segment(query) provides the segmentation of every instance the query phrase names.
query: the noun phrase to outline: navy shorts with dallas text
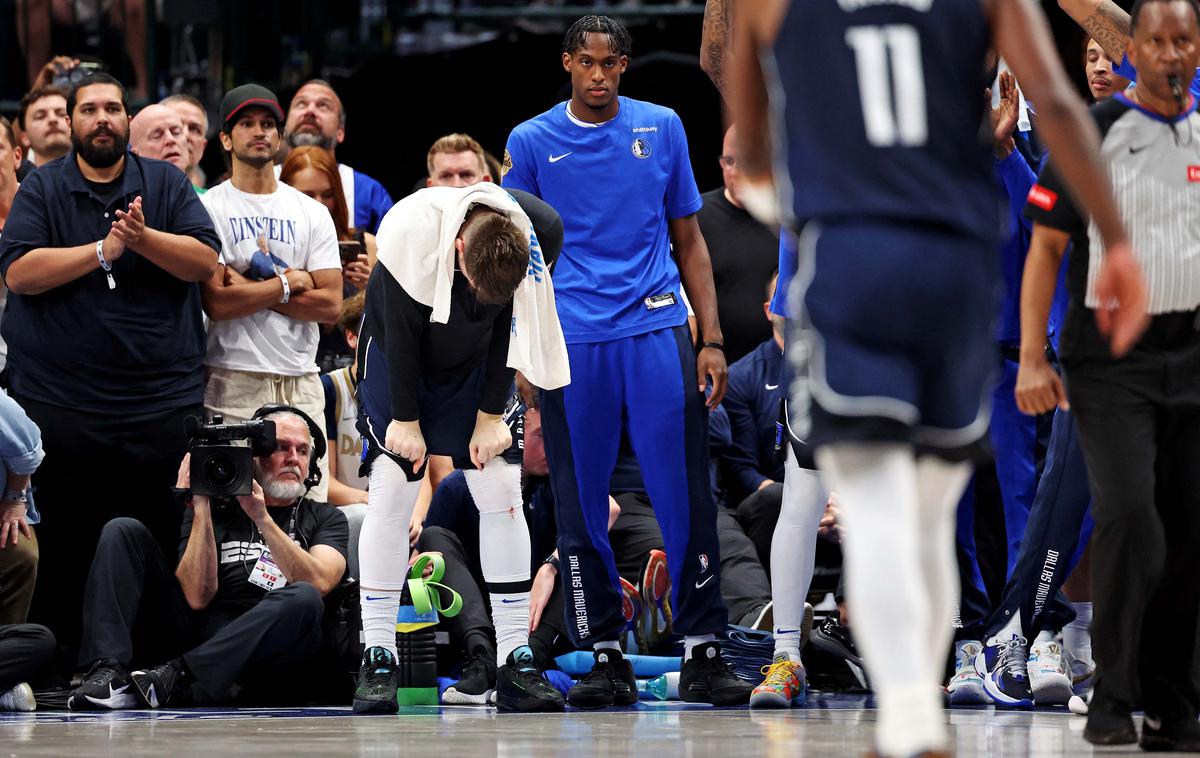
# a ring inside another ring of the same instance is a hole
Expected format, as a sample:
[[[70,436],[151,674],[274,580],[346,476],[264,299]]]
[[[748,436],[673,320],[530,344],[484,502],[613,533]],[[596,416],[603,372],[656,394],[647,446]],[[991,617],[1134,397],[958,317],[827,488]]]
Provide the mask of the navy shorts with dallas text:
[[[471,468],[469,445],[474,429],[486,378],[486,366],[482,364],[471,371],[434,378],[422,376],[418,385],[418,402],[420,426],[428,455],[451,456],[456,468]],[[359,417],[356,425],[363,438],[363,455],[360,475],[369,475],[371,464],[378,455],[386,455],[402,468],[410,481],[420,480],[425,469],[413,470],[411,462],[392,453],[384,447],[387,428],[391,421],[390,378],[384,350],[372,342],[367,349],[356,392],[359,405]],[[523,451],[524,406],[513,387],[504,414],[513,442],[501,456],[510,463],[521,464]]]
[[[814,447],[841,442],[902,442],[955,461],[979,454],[988,428],[990,379],[998,365],[992,330],[999,289],[997,250],[983,238],[968,237],[951,229],[887,221],[806,225],[800,239],[800,268],[788,296],[792,312],[801,316],[789,323],[789,358],[794,377],[789,408],[792,431]]]

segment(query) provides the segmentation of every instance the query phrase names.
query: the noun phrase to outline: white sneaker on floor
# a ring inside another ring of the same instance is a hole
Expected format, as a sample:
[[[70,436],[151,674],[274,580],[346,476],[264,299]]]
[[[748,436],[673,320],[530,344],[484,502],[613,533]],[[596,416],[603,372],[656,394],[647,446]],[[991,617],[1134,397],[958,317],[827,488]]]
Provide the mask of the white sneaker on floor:
[[[1073,695],[1068,702],[1068,709],[1071,713],[1084,716],[1088,715],[1092,692],[1089,688],[1085,693]]]
[[[26,683],[21,683],[0,695],[0,711],[15,711],[30,712],[36,710],[36,701],[31,687]]]
[[[974,661],[982,648],[981,642],[974,640],[965,640],[956,643],[956,669],[947,686],[949,701],[952,706],[965,705],[983,705],[991,702],[985,691],[982,679],[975,670]]]
[[[1028,668],[1032,693],[1036,705],[1066,705],[1074,694],[1072,682],[1062,658],[1062,650],[1058,641],[1038,639],[1031,648],[1028,660]]]
[[[1063,660],[1068,674],[1071,678],[1073,689],[1076,695],[1083,695],[1090,691],[1095,669],[1095,664],[1090,658],[1090,648],[1088,648],[1089,656],[1086,661],[1072,656],[1070,648],[1063,647]]]

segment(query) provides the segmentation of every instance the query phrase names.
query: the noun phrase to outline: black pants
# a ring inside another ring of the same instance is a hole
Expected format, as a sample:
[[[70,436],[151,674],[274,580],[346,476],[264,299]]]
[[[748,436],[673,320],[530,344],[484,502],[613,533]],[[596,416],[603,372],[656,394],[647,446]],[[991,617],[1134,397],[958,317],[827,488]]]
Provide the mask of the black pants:
[[[458,535],[445,527],[426,527],[419,538],[418,549],[423,552],[441,552],[445,562],[445,572],[442,582],[462,595],[463,607],[458,615],[439,622],[469,654],[480,646],[494,655],[495,649],[493,624],[490,614],[490,602],[479,565],[478,550],[471,558]],[[571,650],[563,619],[562,583],[556,582],[554,591],[541,617],[538,628],[530,635],[529,643],[539,666],[548,667],[555,656]],[[443,602],[449,604],[450,597],[443,597]]]
[[[55,638],[48,628],[34,624],[13,624],[0,626],[0,693],[4,693],[19,683],[32,681],[49,664],[53,656],[55,647]]]
[[[144,523],[165,555],[177,556],[182,512],[170,496],[185,449],[184,417],[203,414],[202,406],[186,407],[159,414],[137,417],[105,417],[37,402],[18,395],[14,397],[41,430],[45,459],[32,479],[43,521],[37,526],[41,556],[30,619],[51,628],[71,661],[80,639],[80,609],[84,583],[102,527],[117,516],[131,516]]]
[[[737,519],[745,534],[751,541],[757,553],[759,562],[770,577],[770,554],[773,535],[781,510],[783,495],[783,482],[776,482],[752,493],[740,501],[734,510]],[[731,608],[731,619],[735,616]]]
[[[267,593],[255,606],[238,615],[193,612],[148,528],[131,518],[117,518],[104,526],[86,587],[83,613],[85,633],[78,660],[84,667],[99,659],[112,659],[128,666],[157,665],[180,655],[195,678],[192,694],[195,703],[218,702],[227,698],[234,683],[252,688],[267,678],[278,683],[280,675],[303,670],[320,649],[324,608],[320,595],[312,585],[301,581]],[[287,700],[296,693],[281,687],[276,691]]]
[[[1089,358],[1065,360],[1067,383],[1093,497],[1092,569],[1094,594],[1093,649],[1097,665],[1095,697],[1125,707],[1140,702],[1147,714],[1169,718],[1195,718],[1200,701],[1197,685],[1197,630],[1200,611],[1200,338],[1189,313],[1156,316],[1142,341],[1121,361],[1111,359],[1100,349],[1088,350]],[[1095,327],[1076,321],[1076,328],[1086,340]],[[1072,335],[1070,320],[1063,340]]]
[[[721,592],[731,623],[740,624],[757,615],[764,605],[771,600],[770,584],[756,547],[731,509],[717,506],[717,527],[721,566]],[[658,523],[648,497],[644,492],[626,492],[615,497],[622,511],[610,532],[610,540],[619,574],[634,585],[638,585],[648,552],[653,549],[663,550],[663,543]],[[778,516],[778,504],[775,510],[776,520]]]

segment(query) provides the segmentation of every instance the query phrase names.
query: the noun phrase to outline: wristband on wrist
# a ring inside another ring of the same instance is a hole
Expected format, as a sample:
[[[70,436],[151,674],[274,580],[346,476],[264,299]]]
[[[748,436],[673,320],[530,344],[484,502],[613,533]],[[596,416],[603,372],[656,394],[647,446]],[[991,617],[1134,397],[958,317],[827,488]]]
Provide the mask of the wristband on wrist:
[[[0,502],[13,502],[28,503],[28,497],[25,490],[11,489],[6,489]]]
[[[542,562],[545,564],[549,564],[554,568],[556,572],[560,572],[560,562],[558,556],[552,553]]]
[[[701,346],[702,349],[708,348],[717,349],[723,353],[725,352],[725,348],[723,344],[718,342],[704,341]]]
[[[278,276],[282,283],[283,291],[282,297],[279,302],[281,304],[285,304],[289,302],[290,296],[290,286],[286,276],[284,273],[279,273]]]
[[[105,259],[103,246],[104,241],[103,239],[96,242],[96,253],[100,266],[106,273],[108,287],[110,290],[115,289],[115,281],[111,272],[112,268],[112,264]]]

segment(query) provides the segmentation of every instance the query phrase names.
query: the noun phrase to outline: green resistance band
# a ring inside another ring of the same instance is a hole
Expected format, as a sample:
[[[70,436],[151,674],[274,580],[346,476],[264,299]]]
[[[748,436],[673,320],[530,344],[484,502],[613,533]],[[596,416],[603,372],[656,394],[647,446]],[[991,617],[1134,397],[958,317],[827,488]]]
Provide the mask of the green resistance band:
[[[443,617],[450,618],[458,615],[463,607],[463,601],[461,595],[450,587],[441,583],[445,570],[444,558],[438,553],[425,553],[418,558],[411,568],[407,584],[416,614],[423,615],[435,611]],[[452,599],[448,607],[442,607],[441,602],[442,597],[438,590],[444,590]],[[427,566],[433,568],[428,578],[423,577]]]

